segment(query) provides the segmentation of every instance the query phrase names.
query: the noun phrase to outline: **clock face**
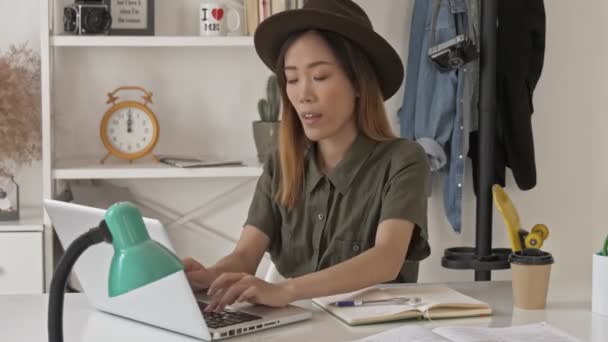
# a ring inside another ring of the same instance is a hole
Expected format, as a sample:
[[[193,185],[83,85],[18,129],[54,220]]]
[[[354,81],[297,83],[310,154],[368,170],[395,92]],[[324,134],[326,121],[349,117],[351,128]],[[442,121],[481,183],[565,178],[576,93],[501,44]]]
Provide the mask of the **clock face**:
[[[115,111],[109,118],[105,129],[106,138],[115,150],[127,155],[140,153],[150,145],[155,143],[154,139],[156,135],[155,127],[150,116],[143,110],[134,106],[126,106]]]

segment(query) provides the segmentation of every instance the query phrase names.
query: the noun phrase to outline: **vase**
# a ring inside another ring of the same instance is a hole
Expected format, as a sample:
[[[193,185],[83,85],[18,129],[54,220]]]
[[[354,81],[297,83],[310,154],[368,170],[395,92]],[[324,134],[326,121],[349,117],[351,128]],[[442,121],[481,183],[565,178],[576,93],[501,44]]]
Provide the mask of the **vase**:
[[[13,177],[2,177],[0,180],[0,221],[14,221],[19,220],[19,186],[15,181]]]

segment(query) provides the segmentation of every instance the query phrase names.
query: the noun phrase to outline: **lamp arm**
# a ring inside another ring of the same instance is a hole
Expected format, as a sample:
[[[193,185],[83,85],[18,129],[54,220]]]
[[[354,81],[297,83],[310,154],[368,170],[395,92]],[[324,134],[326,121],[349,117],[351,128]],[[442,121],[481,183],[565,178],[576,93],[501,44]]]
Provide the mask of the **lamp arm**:
[[[48,319],[48,332],[49,342],[63,342],[63,318],[64,294],[69,275],[75,263],[82,253],[89,247],[102,242],[112,243],[112,237],[104,219],[98,226],[83,234],[71,243],[60,260],[52,279],[49,294]]]

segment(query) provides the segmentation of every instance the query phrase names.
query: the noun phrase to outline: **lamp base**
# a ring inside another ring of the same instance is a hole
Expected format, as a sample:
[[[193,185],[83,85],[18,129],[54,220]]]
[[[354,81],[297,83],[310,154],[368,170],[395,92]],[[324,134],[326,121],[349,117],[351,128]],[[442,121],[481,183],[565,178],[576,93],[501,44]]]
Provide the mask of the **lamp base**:
[[[67,249],[65,253],[60,260],[52,279],[49,294],[48,317],[48,330],[49,342],[63,342],[63,318],[64,294],[69,276],[74,265],[82,253],[91,246],[100,243],[104,241],[111,242],[111,234],[103,220],[98,227],[93,228],[86,233],[77,238]]]

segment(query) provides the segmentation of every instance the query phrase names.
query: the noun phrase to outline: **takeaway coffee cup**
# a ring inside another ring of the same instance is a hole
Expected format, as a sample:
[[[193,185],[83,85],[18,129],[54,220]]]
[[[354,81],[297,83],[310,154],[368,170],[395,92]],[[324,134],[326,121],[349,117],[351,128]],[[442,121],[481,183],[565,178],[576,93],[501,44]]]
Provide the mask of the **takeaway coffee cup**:
[[[512,273],[513,305],[522,309],[545,309],[551,268],[554,260],[551,254],[537,249],[524,249],[524,250],[512,253],[509,257],[509,262],[511,263]]]

